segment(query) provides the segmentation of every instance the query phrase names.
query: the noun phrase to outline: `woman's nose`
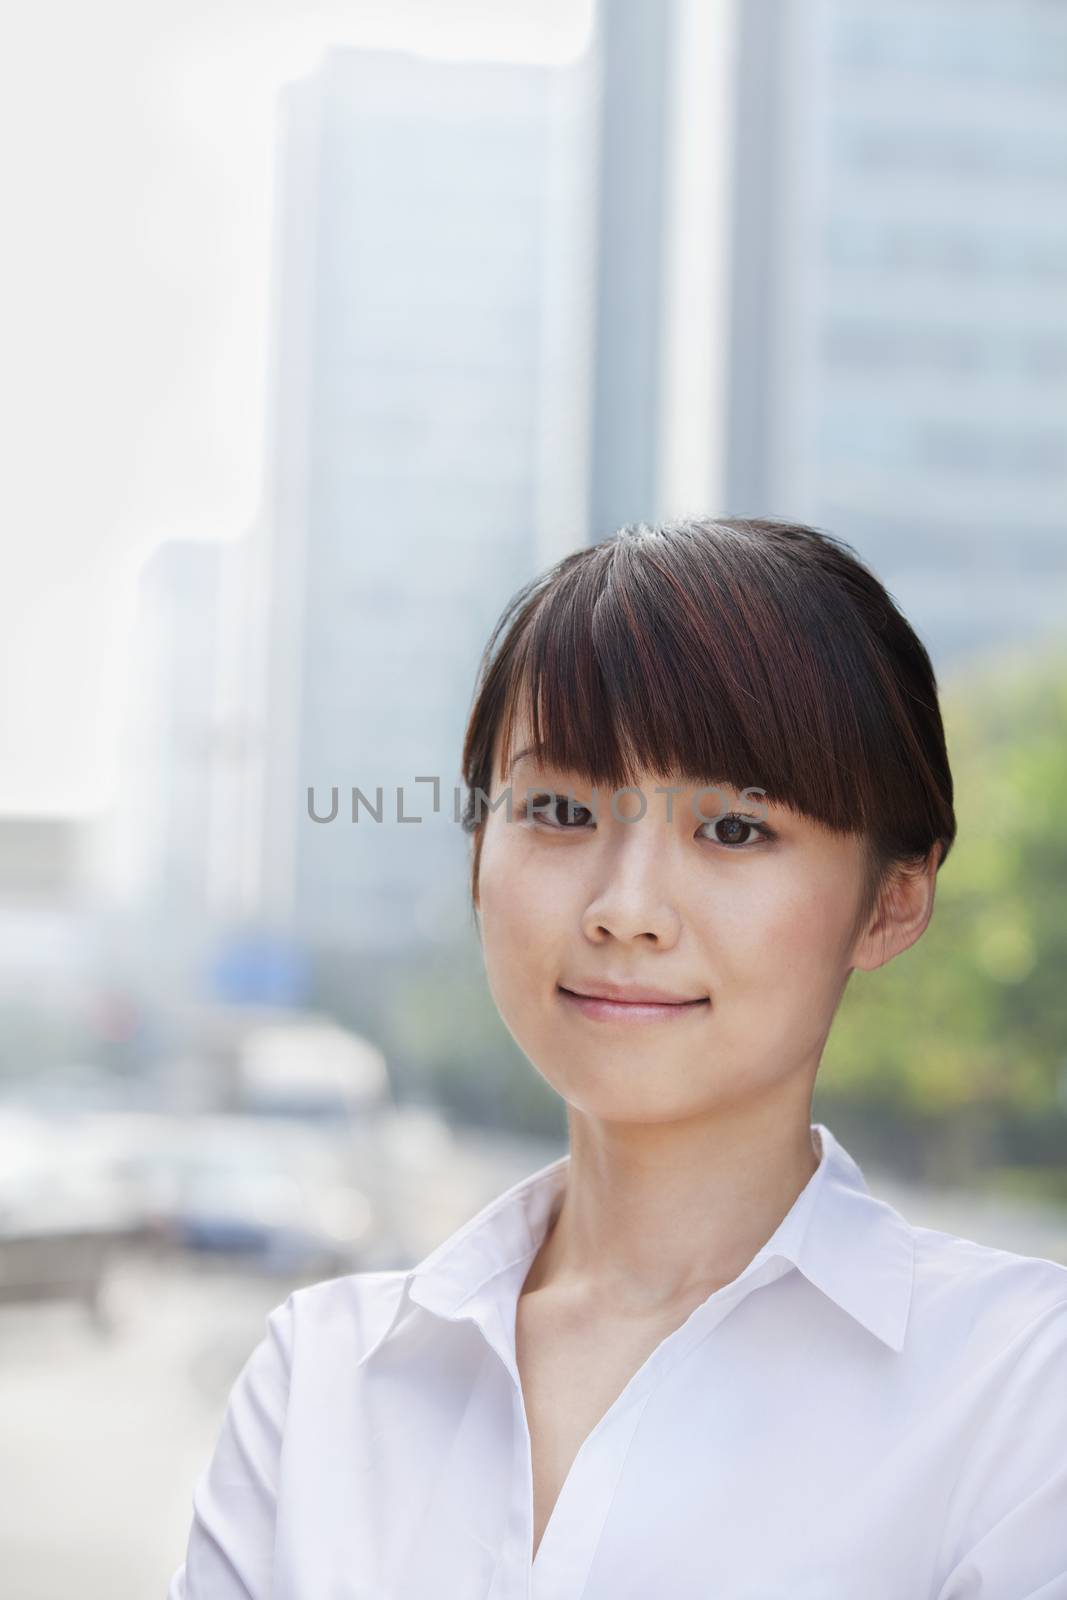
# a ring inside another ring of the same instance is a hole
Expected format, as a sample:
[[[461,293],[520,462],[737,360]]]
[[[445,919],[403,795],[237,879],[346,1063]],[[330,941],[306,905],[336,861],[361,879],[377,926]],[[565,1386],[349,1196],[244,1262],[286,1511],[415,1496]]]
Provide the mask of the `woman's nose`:
[[[599,942],[608,937],[629,941],[640,938],[662,945],[673,943],[678,937],[681,919],[668,842],[654,824],[645,827],[648,817],[618,827],[596,868],[596,879],[583,915],[583,927],[587,937]]]

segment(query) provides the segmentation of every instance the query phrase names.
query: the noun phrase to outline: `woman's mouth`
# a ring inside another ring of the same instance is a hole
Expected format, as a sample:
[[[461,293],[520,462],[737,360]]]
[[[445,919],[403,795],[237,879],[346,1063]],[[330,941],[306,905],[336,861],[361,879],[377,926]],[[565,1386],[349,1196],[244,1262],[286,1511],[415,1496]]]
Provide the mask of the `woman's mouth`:
[[[689,1000],[656,1001],[646,1000],[628,1000],[578,993],[558,984],[557,991],[567,1008],[591,1020],[627,1024],[677,1021],[701,1012],[711,1003],[708,997]]]

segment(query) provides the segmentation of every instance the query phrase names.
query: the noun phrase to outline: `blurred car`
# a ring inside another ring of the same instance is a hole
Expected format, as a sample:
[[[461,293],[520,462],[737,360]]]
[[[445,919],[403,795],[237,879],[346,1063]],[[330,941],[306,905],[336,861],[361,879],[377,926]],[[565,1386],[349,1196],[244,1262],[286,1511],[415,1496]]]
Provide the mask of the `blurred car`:
[[[119,1251],[140,1238],[140,1219],[121,1179],[82,1144],[79,1122],[6,1106],[0,1109],[0,1305],[51,1300],[74,1300],[83,1304],[98,1332],[109,1332],[112,1326],[103,1294],[111,1263]]]
[[[353,1151],[345,1139],[295,1123],[230,1114],[159,1119],[151,1138],[113,1158],[148,1234],[161,1243],[189,1250],[242,1257],[267,1270],[354,1270],[376,1221],[370,1195],[352,1179]]]
[[[48,1115],[25,1109],[5,1107],[0,1108],[0,1235],[76,1231],[126,1232],[137,1227],[137,1208],[121,1178],[83,1136],[83,1119]]]

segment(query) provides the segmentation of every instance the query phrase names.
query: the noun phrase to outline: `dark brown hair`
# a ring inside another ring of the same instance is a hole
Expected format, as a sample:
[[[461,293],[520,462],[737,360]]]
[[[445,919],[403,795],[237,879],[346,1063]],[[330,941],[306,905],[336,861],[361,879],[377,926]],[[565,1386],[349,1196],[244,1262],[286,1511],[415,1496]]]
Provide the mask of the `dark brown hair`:
[[[473,837],[471,893],[475,896],[496,735],[508,754],[517,713],[525,709],[538,753],[546,762],[599,787],[634,785],[642,768],[665,779],[763,789],[766,797],[839,832],[864,837],[867,874],[856,931],[866,923],[893,868],[922,867],[936,842],[942,864],[956,834],[952,782],[931,657],[884,587],[845,541],[816,528],[782,521],[728,518],[628,525],[601,542],[572,552],[521,587],[499,617],[481,660],[461,757],[467,797],[462,826]]]

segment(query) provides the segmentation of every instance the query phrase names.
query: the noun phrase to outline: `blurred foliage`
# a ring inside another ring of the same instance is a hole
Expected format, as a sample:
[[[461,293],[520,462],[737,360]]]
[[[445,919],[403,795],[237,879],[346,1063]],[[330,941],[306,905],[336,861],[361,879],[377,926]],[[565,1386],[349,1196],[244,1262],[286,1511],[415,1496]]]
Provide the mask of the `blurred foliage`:
[[[1067,872],[1067,654],[1056,648],[1039,655],[1001,658],[943,688],[941,701],[955,786],[958,836],[938,879],[932,921],[918,942],[878,971],[853,973],[826,1048],[816,1102],[839,1118],[846,1105],[862,1106],[899,1130],[895,1145],[921,1131],[922,1168],[945,1175],[988,1166],[990,1184],[1011,1182],[994,1168],[1025,1160],[1047,1170],[1029,1175],[1028,1193],[1061,1192],[1067,1127],[1067,919],[1064,912]]]

